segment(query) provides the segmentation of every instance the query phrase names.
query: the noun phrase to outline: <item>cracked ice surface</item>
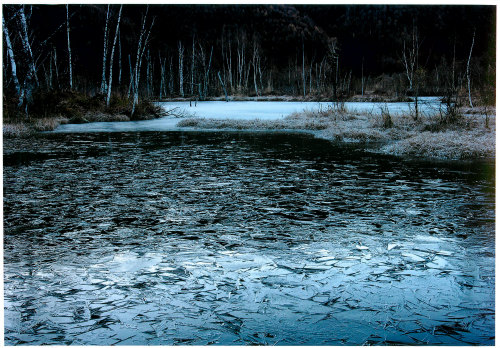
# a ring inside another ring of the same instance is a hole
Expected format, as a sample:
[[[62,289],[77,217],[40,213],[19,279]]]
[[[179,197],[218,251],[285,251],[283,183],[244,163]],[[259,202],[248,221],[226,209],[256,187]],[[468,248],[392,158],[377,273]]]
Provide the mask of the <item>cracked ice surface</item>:
[[[175,132],[167,133],[57,134],[27,141],[14,140],[4,145],[4,250],[5,340],[7,344],[147,345],[198,344],[358,345],[363,344],[494,344],[494,181],[491,166],[480,164],[409,162],[365,153],[354,146],[339,146],[304,135]]]

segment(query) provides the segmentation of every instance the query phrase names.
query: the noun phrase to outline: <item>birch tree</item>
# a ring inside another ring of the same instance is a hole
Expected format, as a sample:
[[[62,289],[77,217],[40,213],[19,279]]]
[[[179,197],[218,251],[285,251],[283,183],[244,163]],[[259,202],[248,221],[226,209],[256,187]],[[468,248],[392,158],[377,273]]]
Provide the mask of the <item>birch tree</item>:
[[[471,72],[470,65],[475,38],[475,30],[472,37],[472,42],[471,46],[467,63],[467,70],[466,68],[467,74],[467,78],[468,94],[470,107],[472,108],[473,106],[471,94]]]
[[[362,58],[361,75],[361,88],[362,96],[364,96],[364,57]]]
[[[179,41],[178,44],[179,67],[179,92],[182,98],[183,96],[184,98],[184,88],[183,90],[184,84],[183,68],[184,48],[181,41]]]
[[[106,88],[106,78],[107,54],[108,46],[107,48],[108,38],[108,27],[110,16],[110,5],[107,6],[106,18],[104,34],[103,55],[102,76],[100,90],[102,94],[105,94]]]
[[[194,82],[194,78],[195,60],[195,36],[193,33],[192,43],[191,62],[191,73],[190,90],[190,94],[193,95]]]
[[[408,80],[410,90],[413,90],[414,76],[416,70],[418,66],[419,42],[417,27],[413,26],[410,43],[409,41],[408,45],[406,38],[403,42],[402,60],[405,70],[406,76]]]
[[[119,51],[119,56],[118,60],[119,66],[118,85],[120,86],[121,85],[122,75],[122,57],[121,40],[121,33],[119,30],[118,42],[118,46],[119,48],[118,53]]]
[[[133,115],[135,111],[135,107],[138,102],[139,87],[140,77],[140,69],[142,64],[142,60],[149,38],[155,20],[153,19],[148,30],[146,30],[146,26],[148,9],[147,7],[143,20],[138,46],[134,75],[134,91],[133,98],[131,115]]]
[[[305,68],[305,55],[304,42],[302,38],[302,76],[303,94],[304,98],[306,94],[306,85]]]
[[[28,74],[28,82],[32,83],[30,82],[33,78],[38,86],[38,81],[33,53],[31,47],[28,37],[28,27],[24,10],[24,6],[21,6],[18,14],[21,25],[21,36],[23,47],[25,54],[29,71]],[[31,93],[31,89],[29,92]]]
[[[254,36],[253,45],[253,54],[252,58],[253,72],[253,77],[255,92],[258,97],[259,95],[259,93],[257,85],[257,62],[259,54],[258,43],[257,45],[257,40]]]
[[[73,83],[72,64],[71,48],[70,41],[70,35],[69,16],[69,7],[70,6],[66,5],[66,17],[67,37],[68,50],[69,68],[69,82],[70,90],[73,89]]]
[[[113,66],[113,61],[115,48],[119,31],[119,28],[121,19],[122,9],[123,5],[121,5],[119,11],[116,28],[115,30],[115,34],[112,47],[110,59],[109,78],[109,80],[107,86],[107,94],[106,105],[109,107],[111,95],[112,86]]]
[[[21,88],[17,75],[17,65],[15,59],[14,52],[13,50],[7,25],[6,25],[4,17],[2,15],[3,32],[4,32],[6,47],[7,45],[7,55],[10,61],[11,71],[15,89],[19,100],[18,104],[19,108],[23,103],[24,99],[24,92]]]

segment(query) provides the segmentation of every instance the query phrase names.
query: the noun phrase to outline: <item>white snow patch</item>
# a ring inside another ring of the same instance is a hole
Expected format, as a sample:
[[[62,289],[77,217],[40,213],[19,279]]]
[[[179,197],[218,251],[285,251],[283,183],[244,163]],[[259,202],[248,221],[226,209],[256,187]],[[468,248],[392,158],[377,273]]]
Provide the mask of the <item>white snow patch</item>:
[[[243,120],[279,120],[296,112],[320,110],[333,106],[331,102],[310,102],[244,101],[233,101],[229,102],[219,101],[207,101],[199,102],[194,107],[194,103],[184,102],[161,102],[157,104],[167,111],[175,110],[171,113],[191,117]],[[181,118],[170,116],[158,119],[139,121],[113,122],[96,122],[81,124],[68,124],[60,125],[54,132],[68,133],[77,132],[119,132],[187,130],[176,126]],[[347,110],[351,111],[380,113],[381,106],[387,105],[389,112],[394,113],[408,112],[408,103],[380,103],[358,102],[346,102],[345,106]],[[439,101],[432,101],[427,108],[437,107]],[[425,112],[426,106],[422,104],[421,111]]]

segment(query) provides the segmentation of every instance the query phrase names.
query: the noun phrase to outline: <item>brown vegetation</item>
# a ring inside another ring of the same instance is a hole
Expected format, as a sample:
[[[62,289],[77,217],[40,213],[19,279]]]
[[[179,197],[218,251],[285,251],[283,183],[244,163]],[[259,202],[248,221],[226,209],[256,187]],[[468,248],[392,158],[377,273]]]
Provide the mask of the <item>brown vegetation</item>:
[[[495,156],[495,133],[496,129],[494,111],[489,115],[488,122],[484,114],[461,113],[453,117],[443,114],[425,115],[416,120],[411,114],[390,114],[386,107],[381,112],[359,113],[352,113],[339,108],[332,107],[327,109],[293,114],[281,120],[266,121],[262,120],[242,120],[220,119],[188,118],[180,121],[177,126],[211,129],[264,130],[297,130],[310,131],[318,137],[330,140],[352,142],[370,142],[378,145],[374,151],[401,156],[413,156],[444,159],[457,159],[490,158]]]

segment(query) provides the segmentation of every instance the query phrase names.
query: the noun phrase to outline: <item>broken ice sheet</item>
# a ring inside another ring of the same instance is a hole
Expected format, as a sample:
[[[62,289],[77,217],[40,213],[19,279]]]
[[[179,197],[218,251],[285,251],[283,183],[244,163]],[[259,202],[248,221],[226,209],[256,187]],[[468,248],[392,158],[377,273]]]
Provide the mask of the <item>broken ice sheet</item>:
[[[5,341],[10,344],[71,344],[212,344],[354,344],[406,344],[410,334],[418,345],[448,343],[445,330],[432,336],[432,327],[470,319],[469,331],[454,330],[453,336],[465,342],[490,343],[494,330],[494,224],[484,217],[494,211],[494,196],[487,193],[494,185],[473,173],[446,175],[451,168],[409,163],[370,155],[359,162],[360,150],[343,148],[303,135],[239,133],[155,133],[76,134],[36,139],[21,144],[24,152],[34,148],[52,153],[57,160],[4,166],[4,205]],[[466,240],[458,237],[442,226],[451,220],[457,233],[470,235]],[[92,156],[81,149],[83,144],[93,143],[100,151]],[[441,190],[441,184],[459,187],[459,191]],[[419,214],[408,217],[404,211],[418,208]],[[475,207],[465,202],[482,202]],[[120,151],[108,151],[110,144]],[[290,218],[294,213],[302,219]]]

